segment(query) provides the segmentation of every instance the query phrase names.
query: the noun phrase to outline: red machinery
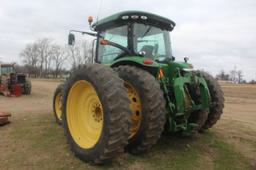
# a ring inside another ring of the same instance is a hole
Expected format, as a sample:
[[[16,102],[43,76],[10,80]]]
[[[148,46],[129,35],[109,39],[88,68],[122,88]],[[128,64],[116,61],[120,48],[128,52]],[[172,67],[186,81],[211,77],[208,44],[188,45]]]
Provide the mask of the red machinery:
[[[15,73],[13,64],[0,64],[0,94],[2,94],[5,96],[21,96],[22,94],[29,95],[31,92],[31,85],[30,81],[26,78],[26,75],[19,73]]]
[[[10,123],[9,119],[8,118],[12,115],[9,113],[4,113],[0,112],[0,126]]]

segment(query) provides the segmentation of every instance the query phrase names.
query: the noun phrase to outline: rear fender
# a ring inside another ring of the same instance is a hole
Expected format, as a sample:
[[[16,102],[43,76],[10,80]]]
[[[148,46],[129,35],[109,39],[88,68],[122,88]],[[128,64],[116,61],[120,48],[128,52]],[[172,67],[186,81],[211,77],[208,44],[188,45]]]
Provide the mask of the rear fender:
[[[109,65],[111,66],[109,67],[115,68],[113,67],[117,67],[121,65],[129,65],[137,67],[142,69],[145,70],[151,74],[152,74],[155,78],[157,74],[159,69],[159,64],[152,60],[152,64],[145,64],[144,61],[146,58],[141,57],[137,56],[130,56],[128,57],[124,57],[115,61]]]

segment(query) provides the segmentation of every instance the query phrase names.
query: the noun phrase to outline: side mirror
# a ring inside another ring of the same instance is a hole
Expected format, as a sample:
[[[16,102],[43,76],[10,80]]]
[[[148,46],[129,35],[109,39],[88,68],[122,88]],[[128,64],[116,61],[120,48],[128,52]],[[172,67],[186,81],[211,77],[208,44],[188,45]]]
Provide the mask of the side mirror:
[[[68,38],[68,45],[72,45],[71,46],[75,44],[75,35],[71,33],[69,33]]]
[[[189,59],[188,57],[184,57],[184,61],[187,63]]]

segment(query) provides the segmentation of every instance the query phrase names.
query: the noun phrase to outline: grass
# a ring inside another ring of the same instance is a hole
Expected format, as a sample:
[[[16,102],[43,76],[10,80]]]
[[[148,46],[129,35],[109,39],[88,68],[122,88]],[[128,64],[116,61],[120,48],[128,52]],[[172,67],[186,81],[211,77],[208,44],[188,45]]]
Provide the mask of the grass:
[[[213,147],[218,151],[217,154],[216,158],[214,160],[214,167],[215,169],[224,170],[233,170],[250,169],[250,164],[248,160],[240,153],[235,150],[234,146],[231,145],[221,140],[214,140],[212,147]]]
[[[92,166],[77,159],[70,151],[65,139],[62,127],[59,126],[53,122],[52,115],[44,114],[27,117],[18,122],[14,122],[9,126],[13,126],[10,132],[10,143],[8,144],[9,148],[2,159],[5,159],[4,163],[0,164],[0,169],[172,169],[176,170],[185,169],[215,169],[219,170],[240,169],[250,169],[248,160],[229,143],[225,142],[221,137],[214,134],[214,132],[207,132],[199,137],[183,138],[172,136],[165,136],[146,154],[134,156],[126,153],[122,157],[115,160],[111,164],[104,166]]]

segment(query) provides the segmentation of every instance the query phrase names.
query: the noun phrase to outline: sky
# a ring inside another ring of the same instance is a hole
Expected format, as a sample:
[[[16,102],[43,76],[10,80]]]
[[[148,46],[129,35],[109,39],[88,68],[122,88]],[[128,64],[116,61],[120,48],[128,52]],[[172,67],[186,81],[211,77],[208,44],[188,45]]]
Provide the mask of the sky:
[[[0,0],[0,59],[4,62],[10,62],[23,63],[19,55],[28,43],[32,43],[36,40],[42,38],[49,38],[60,44],[66,44],[69,29],[89,30],[87,19],[89,15],[100,19],[117,12],[125,10],[140,10],[149,12],[164,16],[174,21],[176,26],[171,34],[172,46],[173,54],[177,60],[183,60],[184,57],[189,57],[189,62],[193,64],[195,69],[202,69],[211,73],[214,75],[223,70],[228,72],[233,69],[242,70],[245,80],[256,79],[256,0],[153,0],[131,0],[127,1],[109,0],[96,0],[92,1],[78,0]],[[80,37],[81,39],[86,37]]]

